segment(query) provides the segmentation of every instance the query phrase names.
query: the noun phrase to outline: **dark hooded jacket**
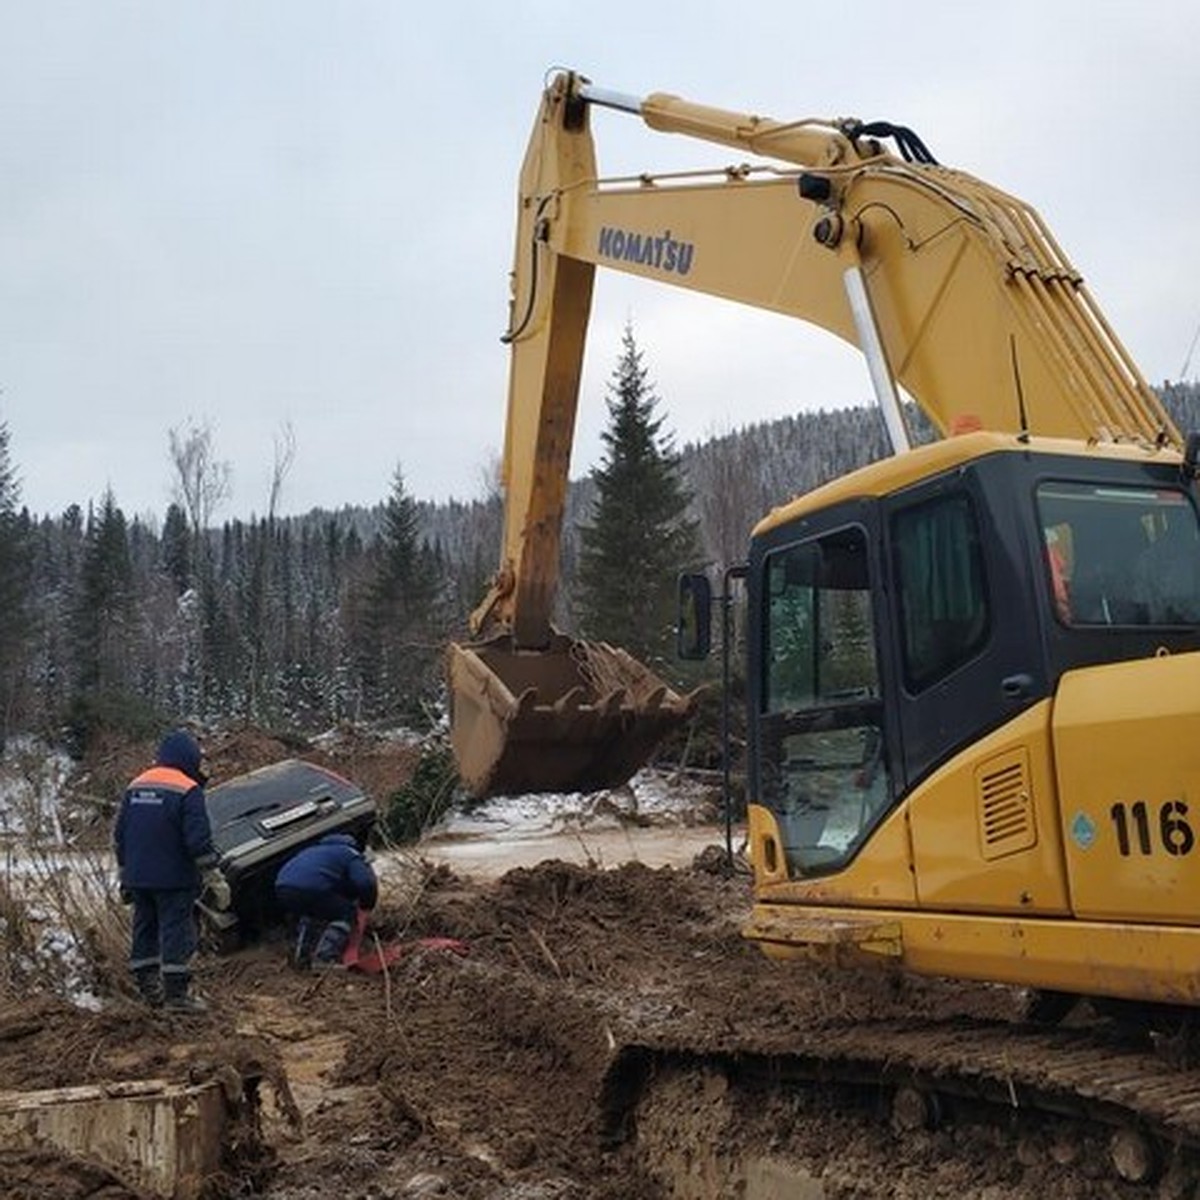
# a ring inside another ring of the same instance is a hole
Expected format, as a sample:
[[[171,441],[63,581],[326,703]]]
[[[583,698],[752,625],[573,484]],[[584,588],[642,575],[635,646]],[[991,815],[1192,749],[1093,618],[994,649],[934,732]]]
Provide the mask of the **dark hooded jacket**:
[[[177,731],[165,737],[159,747],[155,764],[132,781],[123,796],[114,832],[115,851],[122,884],[128,888],[160,890],[199,888],[199,869],[216,859],[205,802],[200,747],[186,731]]]
[[[327,834],[314,843],[303,848],[283,865],[276,878],[276,886],[308,892],[330,892],[355,902],[367,910],[374,908],[378,897],[378,887],[375,873],[360,851],[353,836],[342,833]]]

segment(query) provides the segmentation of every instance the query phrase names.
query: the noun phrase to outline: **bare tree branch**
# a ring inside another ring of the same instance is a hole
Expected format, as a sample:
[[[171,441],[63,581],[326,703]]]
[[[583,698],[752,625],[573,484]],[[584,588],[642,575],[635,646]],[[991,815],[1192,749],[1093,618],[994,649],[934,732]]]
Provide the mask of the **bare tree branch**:
[[[173,490],[174,497],[187,513],[193,534],[199,539],[209,526],[214,512],[221,502],[229,498],[231,469],[229,461],[215,459],[212,427],[208,421],[200,422],[190,416],[183,430],[173,428],[169,430],[169,453],[176,475]]]
[[[283,485],[294,461],[296,452],[296,440],[294,430],[290,421],[284,421],[274,439],[274,456],[267,516],[269,522],[274,520]]]

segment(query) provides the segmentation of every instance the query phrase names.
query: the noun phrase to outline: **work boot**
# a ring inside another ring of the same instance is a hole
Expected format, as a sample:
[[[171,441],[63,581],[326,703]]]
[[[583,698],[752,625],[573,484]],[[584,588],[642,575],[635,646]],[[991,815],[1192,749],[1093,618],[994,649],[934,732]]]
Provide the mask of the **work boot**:
[[[190,974],[183,972],[164,972],[163,977],[164,999],[164,1009],[171,1011],[189,1013],[203,1013],[208,1011],[207,1002],[190,991]]]
[[[162,1007],[164,1000],[164,988],[161,974],[158,965],[138,967],[132,973],[138,991],[143,1000],[151,1007],[155,1008]]]
[[[335,921],[329,923],[323,931],[314,951],[312,965],[314,969],[333,969],[341,966],[343,954],[348,944],[351,932],[349,925],[341,921]]]

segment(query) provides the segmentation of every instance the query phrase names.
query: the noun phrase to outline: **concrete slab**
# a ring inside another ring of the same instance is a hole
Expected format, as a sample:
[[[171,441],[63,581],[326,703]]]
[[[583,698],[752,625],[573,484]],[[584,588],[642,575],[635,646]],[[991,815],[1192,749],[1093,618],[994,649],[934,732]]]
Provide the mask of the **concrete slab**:
[[[0,1092],[0,1146],[19,1149],[52,1148],[107,1168],[132,1187],[165,1200],[198,1200],[206,1180],[219,1170],[227,1111],[221,1083],[177,1084],[159,1079],[21,1092]]]

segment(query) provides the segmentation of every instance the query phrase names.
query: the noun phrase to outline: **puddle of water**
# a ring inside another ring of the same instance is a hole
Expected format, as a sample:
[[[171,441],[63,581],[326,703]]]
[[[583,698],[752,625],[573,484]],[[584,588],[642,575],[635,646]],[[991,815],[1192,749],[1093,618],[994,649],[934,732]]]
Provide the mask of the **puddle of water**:
[[[717,826],[629,827],[620,828],[562,829],[519,834],[507,829],[462,836],[434,835],[420,844],[421,855],[433,862],[444,863],[459,874],[496,878],[514,868],[529,867],[550,859],[607,868],[634,861],[653,867],[688,865],[708,845],[724,846],[724,828]],[[740,833],[735,832],[735,848],[740,842]]]
[[[725,846],[725,827],[720,818],[719,791],[711,779],[642,769],[624,786],[593,794],[542,794],[492,798],[468,812],[454,814],[422,840],[417,851],[432,862],[444,863],[457,873],[495,878],[516,867],[528,868],[549,859],[607,868],[638,861],[652,868],[687,865],[709,845]],[[744,831],[735,830],[735,848],[742,844]]]

